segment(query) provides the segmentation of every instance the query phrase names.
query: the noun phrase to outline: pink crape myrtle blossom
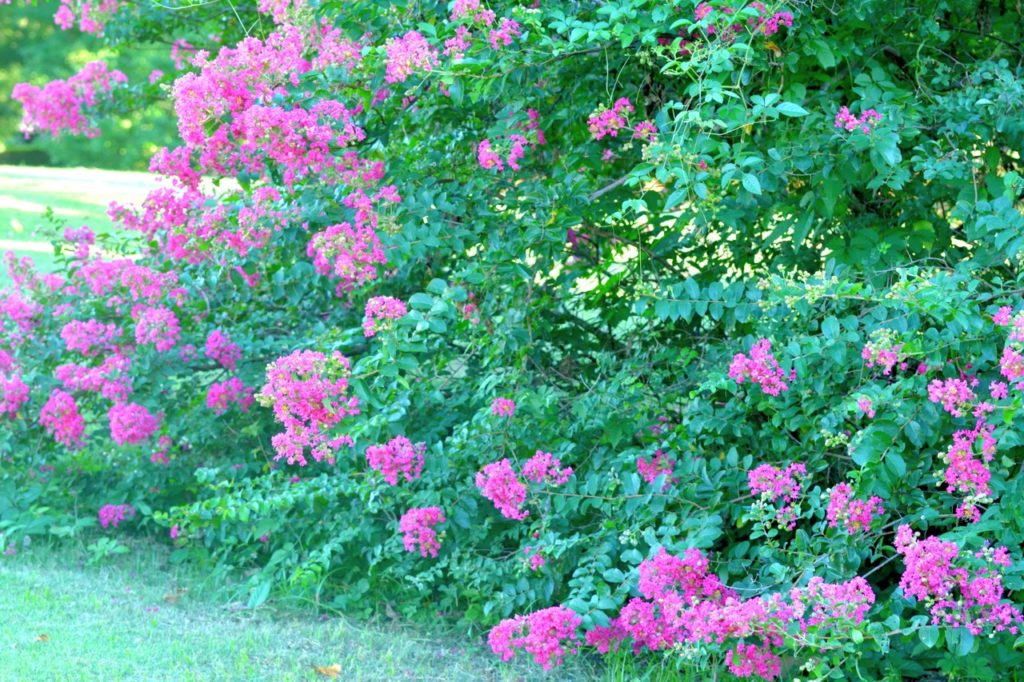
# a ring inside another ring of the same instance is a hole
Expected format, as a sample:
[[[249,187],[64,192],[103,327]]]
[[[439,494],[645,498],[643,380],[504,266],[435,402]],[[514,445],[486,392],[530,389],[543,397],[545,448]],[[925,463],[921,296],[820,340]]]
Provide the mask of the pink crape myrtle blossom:
[[[526,558],[526,562],[531,571],[537,572],[546,565],[547,562],[542,553],[542,547],[534,547],[529,545],[524,548],[523,553]]]
[[[437,51],[422,34],[414,30],[408,32],[401,36],[390,38],[385,45],[385,49],[387,57],[385,81],[389,83],[397,83],[404,82],[417,71],[428,73],[437,65],[438,59]]]
[[[936,379],[928,384],[928,398],[931,402],[941,404],[944,410],[954,416],[961,417],[969,411],[977,397],[967,380],[963,378],[952,378],[943,380]]]
[[[180,326],[177,318],[173,311],[168,308],[162,306],[143,308],[137,319],[135,327],[135,341],[140,345],[152,344],[158,352],[166,352],[175,346],[180,339]]]
[[[600,140],[607,136],[616,137],[621,129],[628,127],[628,117],[635,109],[632,103],[626,98],[620,98],[609,108],[597,109],[588,119],[588,128],[594,140]]]
[[[386,296],[378,296],[369,299],[365,308],[363,326],[364,336],[368,338],[374,337],[380,329],[386,327],[387,322],[400,319],[407,314],[407,308],[405,302],[395,298]]]
[[[333,277],[339,279],[338,290],[339,294],[374,280],[378,277],[378,266],[386,264],[387,260],[377,233],[369,227],[358,227],[346,222],[331,226],[313,236],[308,244],[307,253],[313,260],[314,268],[322,275]]]
[[[989,385],[990,396],[995,400],[1000,400],[1008,397],[1008,387],[1006,383],[998,381],[992,381]]]
[[[857,577],[842,583],[826,583],[821,577],[812,577],[805,587],[794,587],[786,594],[773,594],[743,598],[709,571],[709,562],[700,550],[690,549],[682,556],[674,556],[661,547],[655,555],[640,564],[640,597],[631,599],[605,627],[597,627],[587,632],[586,642],[604,653],[617,648],[620,642],[632,638],[634,652],[639,654],[641,650],[660,651],[687,644],[711,644],[732,646],[733,657],[727,656],[727,664],[736,675],[745,676],[756,674],[768,679],[777,678],[780,656],[774,649],[783,645],[786,632],[806,632],[812,628],[820,635],[831,634],[843,635],[863,621],[875,600],[874,592],[863,578]],[[761,642],[752,648],[751,639]]]
[[[640,456],[636,461],[638,472],[645,482],[649,483],[653,483],[659,476],[664,475],[667,477],[662,487],[662,492],[670,487],[674,481],[671,477],[675,464],[674,460],[670,459],[664,451],[658,449],[653,454],[649,460]]]
[[[476,474],[475,484],[484,497],[492,501],[498,511],[507,518],[515,520],[524,520],[530,513],[522,508],[526,500],[527,488],[518,477],[512,467],[510,460],[506,458],[487,465]]]
[[[16,374],[9,375],[0,370],[0,417],[16,418],[19,410],[28,400],[30,391],[28,385],[24,383],[20,375]]]
[[[61,4],[54,16],[54,23],[65,31],[71,29],[78,21],[78,28],[81,32],[98,35],[102,33],[107,19],[118,11],[120,4],[120,0],[61,0]]]
[[[212,383],[207,390],[206,406],[219,416],[227,411],[232,403],[237,404],[243,413],[254,403],[253,388],[247,386],[237,377],[233,377],[225,381]]]
[[[1016,635],[1020,630],[1024,617],[1019,609],[1004,600],[1005,592],[1002,582],[1003,577],[1000,569],[1010,565],[1007,548],[987,548],[973,555],[961,552],[957,544],[931,536],[923,539],[907,525],[901,525],[897,530],[894,549],[903,556],[905,568],[899,584],[905,596],[915,598],[929,610],[932,624],[953,628],[963,627],[976,636],[988,633],[1008,632]]]
[[[703,599],[719,600],[732,592],[712,573],[708,573],[710,563],[700,550],[691,548],[685,551],[682,557],[669,554],[662,546],[654,556],[640,563],[638,589],[642,596],[648,599],[655,600],[677,593],[688,601]]]
[[[358,397],[348,395],[350,368],[349,360],[336,351],[329,356],[315,351],[298,350],[276,360],[266,368],[267,382],[257,397],[261,405],[272,407],[276,419],[285,427],[285,431],[272,437],[272,444],[276,452],[275,460],[284,458],[289,464],[307,465],[305,452],[308,447],[316,461],[326,460],[333,464],[338,449],[343,445],[353,446],[351,438],[345,435],[331,435],[332,430],[346,417],[360,413]]]
[[[768,642],[760,645],[739,643],[726,653],[725,662],[729,670],[738,677],[748,677],[757,676],[768,681],[781,676],[781,658],[773,652]]]
[[[68,351],[76,351],[87,357],[93,357],[112,350],[116,347],[115,342],[121,337],[121,329],[116,325],[102,322],[93,319],[85,321],[72,320],[65,324],[59,333]]]
[[[399,521],[399,531],[403,533],[403,544],[407,552],[413,552],[418,550],[423,557],[431,556],[436,558],[440,547],[436,526],[446,521],[443,510],[438,507],[427,507],[423,508],[412,508],[405,512]]]
[[[131,359],[127,356],[116,352],[105,357],[99,366],[87,366],[71,363],[62,364],[55,369],[54,376],[69,391],[82,391],[98,393],[109,400],[117,402],[126,402],[133,391],[132,379],[129,373],[131,369]]]
[[[153,415],[145,406],[134,403],[120,403],[112,406],[108,411],[108,416],[112,440],[119,445],[129,445],[143,442],[159,429],[162,419],[162,414]]]
[[[873,108],[865,109],[859,117],[851,113],[847,106],[842,106],[837,112],[834,119],[834,127],[847,132],[858,130],[866,134],[871,132],[874,127],[882,120],[882,115]]]
[[[258,0],[257,9],[260,13],[271,15],[275,23],[281,24],[286,22],[289,15],[300,10],[306,6],[306,0]]]
[[[873,406],[871,399],[866,397],[862,397],[857,399],[857,408],[859,411],[870,419],[872,419],[876,416],[876,412]]]
[[[458,26],[455,31],[455,35],[445,40],[445,45],[444,54],[449,57],[454,61],[460,61],[464,59],[466,53],[471,47],[471,34],[468,28],[464,26]]]
[[[1011,324],[1012,308],[1011,306],[1003,306],[998,309],[996,313],[992,315],[992,322],[998,326],[1008,326]]]
[[[39,420],[40,424],[54,437],[57,442],[72,448],[81,447],[85,427],[84,420],[78,410],[78,405],[71,395],[59,389],[54,389],[41,410]]]
[[[761,503],[771,503],[776,505],[776,518],[780,525],[790,531],[795,527],[797,510],[794,505],[800,498],[802,491],[802,481],[807,472],[804,463],[791,463],[784,470],[768,464],[762,464],[748,472],[748,485],[752,494],[759,497]]]
[[[132,505],[126,504],[115,505],[107,504],[100,508],[98,512],[98,516],[101,527],[105,529],[109,526],[117,528],[119,524],[129,518],[134,518],[135,511]]]
[[[504,47],[510,46],[515,38],[522,35],[522,31],[517,21],[504,17],[500,21],[498,26],[492,29],[488,34],[488,41],[494,50],[498,50]]]
[[[530,655],[545,670],[550,670],[554,666],[561,665],[567,653],[577,653],[579,645],[578,630],[582,622],[581,618],[569,608],[561,606],[554,606],[525,615],[516,616],[502,621],[489,632],[488,642],[493,652],[500,656],[503,661],[510,661],[519,649]]]
[[[880,367],[883,375],[888,376],[892,374],[894,368],[900,367],[902,369],[906,359],[902,352],[903,344],[897,341],[895,332],[889,329],[881,329],[875,331],[868,342],[863,347],[861,355],[866,367],[871,368]]]
[[[205,355],[213,360],[229,371],[235,371],[237,362],[241,359],[241,348],[236,344],[232,343],[229,335],[225,332],[219,329],[214,329],[207,337],[204,347],[204,351]]]
[[[636,124],[633,128],[633,138],[649,142],[654,141],[658,133],[657,128],[653,122],[648,120],[644,120]]]
[[[765,394],[776,396],[789,389],[786,372],[781,368],[777,360],[772,353],[772,344],[770,340],[762,338],[753,344],[749,357],[741,353],[735,355],[730,365],[728,374],[738,385],[748,381],[759,384]],[[788,374],[788,381],[795,380],[795,369]]]
[[[499,397],[492,402],[491,409],[492,414],[496,416],[512,417],[515,413],[516,409],[516,404],[513,400],[503,397]]]
[[[14,88],[10,98],[21,103],[24,111],[21,127],[26,137],[42,129],[57,138],[65,131],[73,135],[97,136],[99,132],[90,118],[89,111],[110,97],[110,93],[117,87],[126,83],[127,77],[118,70],[110,71],[104,61],[94,61],[85,65],[81,71],[66,80],[54,80],[42,87],[20,82]]]
[[[169,463],[168,453],[173,443],[173,442],[169,436],[163,435],[158,440],[156,448],[150,456],[150,459],[153,464],[163,464],[165,465]]]
[[[991,472],[988,466],[995,454],[998,444],[993,435],[994,425],[987,425],[983,418],[979,418],[973,429],[960,430],[954,433],[953,442],[947,450],[939,455],[939,460],[947,465],[945,471],[941,473],[941,480],[946,486],[948,492],[962,496],[962,503],[955,509],[958,518],[976,522],[980,519],[979,505],[992,502],[992,491],[990,486]]]
[[[852,487],[846,483],[840,483],[830,491],[827,512],[829,527],[836,528],[841,524],[845,525],[847,532],[851,535],[869,530],[874,519],[884,513],[881,497],[873,496],[866,500],[855,499]]]
[[[367,448],[366,453],[367,462],[372,469],[380,472],[388,484],[394,486],[398,484],[399,475],[403,476],[407,482],[412,482],[420,477],[424,464],[425,443],[418,443],[414,444],[407,438],[403,436],[396,436],[387,443],[382,445],[374,445]]]
[[[561,461],[550,453],[537,450],[535,454],[524,463],[522,471],[525,479],[538,483],[548,483],[555,486],[564,485],[572,475],[573,471],[571,467],[561,468]]]

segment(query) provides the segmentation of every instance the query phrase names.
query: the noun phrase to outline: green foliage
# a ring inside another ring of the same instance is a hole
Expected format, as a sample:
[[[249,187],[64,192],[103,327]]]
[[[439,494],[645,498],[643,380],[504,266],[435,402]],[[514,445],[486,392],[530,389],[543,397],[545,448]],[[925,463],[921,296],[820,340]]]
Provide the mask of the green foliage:
[[[695,2],[495,3],[494,10],[521,23],[516,46],[446,62],[401,84],[384,82],[385,40],[415,28],[438,46],[453,33],[445,3],[386,4],[324,0],[293,18],[330,20],[352,38],[372,33],[355,76],[338,67],[304,72],[274,94],[274,106],[292,107],[342,96],[367,108],[360,158],[382,162],[403,200],[374,217],[389,260],[386,276],[338,295],[307,257],[311,234],[352,219],[350,188],[313,177],[291,184],[284,165],[213,179],[224,206],[242,205],[259,186],[275,186],[295,215],[261,248],[241,254],[204,242],[215,258],[173,261],[166,242],[181,225],[156,225],[145,264],[174,273],[191,296],[179,305],[183,339],[199,346],[211,328],[227,329],[243,351],[237,376],[252,387],[264,384],[266,364],[297,349],[342,353],[352,361],[350,385],[362,412],[339,427],[354,443],[335,463],[292,468],[274,457],[272,438],[282,430],[268,409],[216,415],[205,407],[205,389],[228,374],[204,358],[187,364],[145,349],[133,356],[134,399],[162,416],[175,446],[169,467],[150,466],[145,447],[114,448],[102,433],[80,452],[54,446],[34,423],[22,419],[0,434],[0,455],[13,465],[0,477],[0,531],[14,538],[78,527],[78,511],[114,501],[134,504],[139,529],[178,533],[176,556],[240,579],[239,597],[252,608],[279,594],[303,594],[329,608],[365,614],[393,608],[406,617],[449,616],[469,628],[559,603],[579,614],[585,630],[607,625],[637,593],[639,566],[660,550],[703,549],[715,573],[744,596],[784,593],[818,576],[833,584],[863,575],[877,598],[868,618],[839,630],[785,631],[784,677],[894,679],[935,673],[987,680],[1024,662],[1018,643],[1008,632],[991,638],[937,623],[899,587],[904,565],[892,538],[900,525],[957,542],[965,556],[995,542],[1016,552],[1003,577],[1005,596],[1016,603],[1024,586],[1020,395],[1014,387],[987,417],[999,450],[990,463],[991,494],[973,525],[956,518],[960,498],[942,484],[943,454],[973,418],[949,413],[927,397],[933,379],[978,378],[976,403],[989,398],[989,382],[1014,377],[999,365],[1009,332],[991,320],[1000,306],[1020,307],[1024,96],[1019,12],[981,0],[771,5],[793,11],[793,26],[770,36],[755,28],[716,39],[695,16]],[[481,496],[474,477],[486,465],[507,457],[517,468],[541,449],[575,470],[566,485],[531,487],[526,521],[510,521]],[[759,464],[805,463],[808,475],[793,530],[776,522],[778,508],[751,495],[748,473]],[[121,47],[154,39],[163,20],[193,36],[235,20],[203,10],[173,16],[148,5],[112,21],[108,40]],[[427,444],[422,477],[391,487],[366,465],[365,448],[399,435]],[[828,492],[841,482],[884,503],[886,515],[867,533],[850,533],[827,522]],[[729,375],[730,362],[759,339],[771,340],[790,388],[776,397]],[[518,171],[482,169],[477,144],[522,133],[534,109],[548,143],[530,146]],[[40,404],[64,355],[59,321],[42,314],[32,341],[31,378]],[[397,524],[408,508],[438,506],[446,513],[436,559],[405,550]],[[645,142],[629,130],[597,140],[587,120],[623,97],[632,102],[631,125],[649,119],[658,132]],[[409,313],[372,339],[360,329],[366,299],[383,294],[407,301]],[[723,664],[723,648],[707,641],[650,656],[672,670]],[[71,303],[78,319],[114,319],[107,300],[44,291],[37,300],[47,313]],[[865,365],[860,352],[882,337],[906,364],[887,372]],[[671,472],[645,482],[637,464],[661,450],[675,463]],[[273,29],[242,9],[233,31],[265,36]],[[842,106],[881,118],[846,129],[835,124]],[[113,255],[137,255],[143,245],[111,237],[102,244]],[[82,407],[94,434],[108,405],[99,399]],[[498,395],[516,400],[515,417],[495,416],[489,406]],[[745,2],[724,2],[740,23],[758,16]],[[125,91],[135,104],[159,93],[144,87]],[[540,547],[547,563],[532,571],[526,555]],[[386,85],[396,92],[372,106],[373,94]],[[213,132],[229,114],[201,120]],[[860,400],[869,399],[878,416],[866,418]]]

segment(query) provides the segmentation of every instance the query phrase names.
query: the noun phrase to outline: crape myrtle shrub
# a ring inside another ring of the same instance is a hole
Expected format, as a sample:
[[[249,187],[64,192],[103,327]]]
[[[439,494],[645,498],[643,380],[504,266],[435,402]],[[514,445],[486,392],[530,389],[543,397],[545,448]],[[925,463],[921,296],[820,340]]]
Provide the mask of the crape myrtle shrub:
[[[98,63],[65,82],[16,89],[27,130],[91,135],[100,116],[156,96],[170,98],[182,143],[154,155],[150,168],[165,180],[141,206],[111,206],[125,233],[101,242],[76,224],[54,239],[64,267],[48,274],[9,260],[12,285],[3,295],[1,527],[7,554],[38,533],[70,534],[97,523],[108,533],[157,529],[188,557],[240,578],[254,606],[276,591],[310,593],[324,606],[358,612],[391,606],[408,616],[447,616],[486,626],[496,655],[530,657],[545,669],[586,651],[712,667],[728,676],[772,678],[948,674],[984,678],[1020,665],[1021,505],[1020,391],[1024,388],[1023,278],[1021,25],[1018,7],[996,2],[655,2],[423,3],[262,1],[255,5],[174,7],[110,1],[61,4],[57,18],[126,50],[143,41],[171,42],[181,68],[151,91]]]

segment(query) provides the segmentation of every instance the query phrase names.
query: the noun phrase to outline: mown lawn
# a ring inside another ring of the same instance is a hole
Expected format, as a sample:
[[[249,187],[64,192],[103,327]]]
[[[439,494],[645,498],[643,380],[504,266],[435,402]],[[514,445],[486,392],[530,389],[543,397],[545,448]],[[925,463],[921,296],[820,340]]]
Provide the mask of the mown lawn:
[[[54,258],[51,242],[57,233],[53,222],[45,218],[46,208],[52,208],[54,219],[73,227],[87,225],[100,235],[114,228],[106,213],[111,200],[126,204],[140,202],[155,183],[153,177],[144,173],[108,171],[89,169],[63,169],[14,166],[0,166],[0,252],[12,251],[19,257],[31,257],[42,271],[54,270]],[[0,285],[6,281],[6,271],[0,274]]]
[[[163,550],[155,547],[134,547],[130,555],[107,559],[99,566],[88,566],[85,551],[66,547],[55,549],[33,546],[13,557],[0,557],[0,680],[20,682],[90,680],[104,681],[329,680],[335,670],[340,680],[564,680],[601,678],[587,661],[576,661],[549,676],[526,662],[502,665],[478,640],[456,633],[429,634],[413,626],[358,624],[340,617],[318,617],[310,612],[288,614],[270,607],[253,610],[219,602],[197,578],[166,562]],[[205,596],[195,596],[188,587],[202,591]]]

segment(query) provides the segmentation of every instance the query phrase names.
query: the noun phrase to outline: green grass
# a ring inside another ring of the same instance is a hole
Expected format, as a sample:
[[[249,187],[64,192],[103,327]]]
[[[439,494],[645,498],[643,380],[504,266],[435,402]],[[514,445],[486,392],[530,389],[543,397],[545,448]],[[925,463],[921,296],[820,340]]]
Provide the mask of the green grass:
[[[410,626],[360,624],[336,617],[323,620],[308,612],[287,614],[270,608],[251,610],[216,602],[209,594],[200,577],[167,562],[164,549],[146,545],[133,547],[131,554],[107,559],[100,566],[88,566],[86,552],[72,547],[48,548],[35,545],[13,557],[0,557],[0,682],[95,681],[328,680],[314,671],[313,666],[340,665],[342,680],[570,680],[601,679],[588,659],[576,659],[547,676],[529,660],[503,664],[478,640],[450,633],[428,633]],[[195,588],[176,598],[183,588]]]
[[[116,229],[105,213],[111,201],[129,204],[140,202],[154,184],[153,177],[142,173],[103,171],[88,169],[65,169],[12,166],[0,166],[0,252],[11,250],[19,257],[31,257],[41,271],[51,271],[56,267],[51,242],[56,234],[55,226],[45,216],[46,208],[52,208],[56,219],[71,227],[87,225],[100,235]],[[6,272],[0,275],[0,284],[6,281]]]

